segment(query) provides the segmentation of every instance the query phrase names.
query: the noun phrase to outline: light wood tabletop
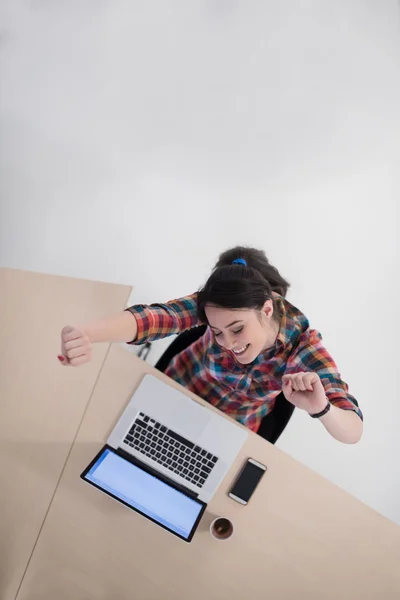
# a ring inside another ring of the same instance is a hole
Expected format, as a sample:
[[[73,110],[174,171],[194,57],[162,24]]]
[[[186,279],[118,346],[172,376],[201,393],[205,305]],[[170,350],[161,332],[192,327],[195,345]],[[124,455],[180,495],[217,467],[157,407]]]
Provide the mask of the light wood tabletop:
[[[400,528],[348,494],[251,432],[238,458],[210,503],[192,543],[188,544],[85,483],[78,477],[101,447],[144,374],[150,372],[163,379],[167,385],[177,385],[122,348],[115,345],[108,354],[66,464],[18,595],[18,600],[155,600],[206,599],[237,600],[245,598],[283,600],[301,599],[316,600],[397,600],[400,596],[400,575],[397,565],[400,554]],[[243,507],[229,498],[227,493],[240,467],[249,456],[267,465],[268,470],[247,507]],[[236,529],[232,538],[224,542],[214,540],[209,533],[209,525],[214,516],[228,516]],[[56,441],[47,440],[47,451],[52,454]]]
[[[61,367],[57,359],[60,348],[60,330],[71,320],[75,324],[121,310],[126,306],[132,287],[41,274],[10,269],[0,269],[0,525],[0,600],[10,600],[15,598],[80,423],[109,347],[106,343],[95,347],[93,360],[84,370]]]

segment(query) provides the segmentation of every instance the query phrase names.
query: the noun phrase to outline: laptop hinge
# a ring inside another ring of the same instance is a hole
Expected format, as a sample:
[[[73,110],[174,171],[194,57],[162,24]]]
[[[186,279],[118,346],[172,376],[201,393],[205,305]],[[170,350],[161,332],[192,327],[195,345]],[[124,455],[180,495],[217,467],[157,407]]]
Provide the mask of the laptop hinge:
[[[132,455],[119,446],[116,452],[123,458],[124,458],[160,480],[182,492],[186,495],[191,497],[198,500],[198,494],[195,492],[180,484],[176,481],[170,478],[143,462],[135,456]]]

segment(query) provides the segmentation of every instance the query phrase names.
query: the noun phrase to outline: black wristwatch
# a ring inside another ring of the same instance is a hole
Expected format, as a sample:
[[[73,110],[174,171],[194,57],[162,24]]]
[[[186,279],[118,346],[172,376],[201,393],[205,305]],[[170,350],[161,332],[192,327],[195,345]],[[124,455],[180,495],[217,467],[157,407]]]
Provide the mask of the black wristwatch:
[[[313,414],[309,413],[310,417],[315,418],[319,418],[323,416],[329,411],[331,407],[331,402],[330,404],[329,399],[326,406],[321,412]]]

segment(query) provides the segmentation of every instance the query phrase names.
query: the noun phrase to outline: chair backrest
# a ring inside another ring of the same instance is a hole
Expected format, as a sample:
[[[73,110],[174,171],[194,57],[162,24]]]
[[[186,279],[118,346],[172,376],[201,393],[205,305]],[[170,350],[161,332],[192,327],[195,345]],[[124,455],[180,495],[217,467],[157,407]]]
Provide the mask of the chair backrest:
[[[193,343],[205,333],[207,326],[205,325],[201,325],[190,329],[179,334],[167,348],[154,367],[163,372],[164,372],[174,357]]]
[[[266,439],[273,445],[278,439],[287,425],[294,411],[294,405],[288,402],[282,392],[276,397],[274,410],[262,420],[258,433],[262,437]],[[206,325],[202,325],[180,333],[172,342],[165,351],[156,364],[154,368],[164,372],[174,357],[200,338],[206,331]]]

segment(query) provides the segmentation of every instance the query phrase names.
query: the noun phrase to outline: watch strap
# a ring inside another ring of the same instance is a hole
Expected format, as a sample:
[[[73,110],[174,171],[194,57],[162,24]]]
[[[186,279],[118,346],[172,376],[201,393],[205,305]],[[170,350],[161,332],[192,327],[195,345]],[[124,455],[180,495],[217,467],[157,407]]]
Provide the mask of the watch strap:
[[[323,416],[329,411],[331,407],[331,402],[330,404],[329,399],[326,406],[321,412],[312,414],[310,412],[310,417],[315,418],[319,418]]]

